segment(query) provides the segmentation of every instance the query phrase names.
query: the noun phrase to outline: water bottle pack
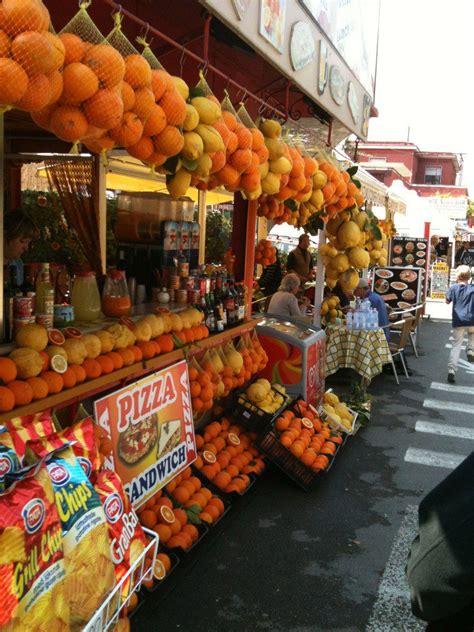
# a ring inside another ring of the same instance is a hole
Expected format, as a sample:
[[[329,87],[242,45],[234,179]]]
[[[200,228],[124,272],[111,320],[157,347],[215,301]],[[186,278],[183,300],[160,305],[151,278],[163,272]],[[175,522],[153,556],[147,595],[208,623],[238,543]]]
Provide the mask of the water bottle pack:
[[[366,300],[361,301],[357,300],[354,312],[348,312],[346,316],[346,328],[350,330],[374,330],[378,328],[378,313],[376,309],[371,307],[370,301]]]

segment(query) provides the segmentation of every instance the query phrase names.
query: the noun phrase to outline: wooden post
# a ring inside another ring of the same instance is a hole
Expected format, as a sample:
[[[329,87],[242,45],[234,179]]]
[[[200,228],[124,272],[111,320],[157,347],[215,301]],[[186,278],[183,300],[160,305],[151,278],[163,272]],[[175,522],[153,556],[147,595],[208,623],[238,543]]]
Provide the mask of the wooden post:
[[[323,262],[323,257],[321,254],[321,247],[326,241],[325,229],[320,229],[318,232],[318,247],[317,266],[315,288],[314,301],[313,324],[314,326],[321,327],[321,307],[323,298],[324,286],[324,276],[325,268]]]
[[[4,114],[0,112],[0,260],[2,264],[0,267],[0,331],[3,341],[5,338],[4,305],[4,268],[3,264],[4,260],[4,195],[5,197],[4,184],[5,173],[4,166],[5,145],[4,132]]]
[[[106,175],[104,165],[100,156],[98,155],[94,157],[94,176],[97,181],[98,209],[99,215],[98,219],[101,267],[102,274],[105,275],[107,270],[107,214],[106,191]]]
[[[199,265],[203,265],[205,262],[205,253],[206,231],[206,191],[198,190],[198,221],[200,226],[199,237],[199,254],[198,261]]]
[[[245,255],[244,278],[244,283],[248,291],[248,299],[246,307],[246,319],[251,319],[251,312],[252,294],[254,278],[255,256],[255,238],[256,230],[257,208],[258,204],[257,200],[249,200],[247,203],[247,217],[245,241]]]

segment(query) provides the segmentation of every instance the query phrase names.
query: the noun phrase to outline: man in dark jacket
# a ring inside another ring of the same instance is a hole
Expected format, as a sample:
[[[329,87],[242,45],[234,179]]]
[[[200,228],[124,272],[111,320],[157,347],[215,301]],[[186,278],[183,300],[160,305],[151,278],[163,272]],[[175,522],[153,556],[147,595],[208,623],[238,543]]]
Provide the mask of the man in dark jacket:
[[[299,238],[298,246],[289,253],[287,261],[287,273],[296,273],[299,277],[302,284],[310,280],[314,277],[314,259],[309,251],[310,241],[309,234],[303,233]]]
[[[406,569],[411,593],[412,610],[415,616],[429,622],[427,630],[431,632],[472,632],[474,628],[474,451],[450,474],[421,501],[419,508],[419,534],[413,542]]]

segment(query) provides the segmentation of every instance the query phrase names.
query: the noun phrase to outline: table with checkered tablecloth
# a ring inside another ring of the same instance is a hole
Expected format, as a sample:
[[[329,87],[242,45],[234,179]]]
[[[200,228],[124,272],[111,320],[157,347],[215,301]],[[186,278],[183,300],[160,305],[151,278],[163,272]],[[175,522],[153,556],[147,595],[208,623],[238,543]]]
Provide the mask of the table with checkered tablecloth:
[[[341,368],[352,368],[364,378],[369,381],[382,372],[383,365],[391,361],[391,353],[383,329],[369,330],[347,330],[344,326],[326,327],[326,376],[331,375]]]

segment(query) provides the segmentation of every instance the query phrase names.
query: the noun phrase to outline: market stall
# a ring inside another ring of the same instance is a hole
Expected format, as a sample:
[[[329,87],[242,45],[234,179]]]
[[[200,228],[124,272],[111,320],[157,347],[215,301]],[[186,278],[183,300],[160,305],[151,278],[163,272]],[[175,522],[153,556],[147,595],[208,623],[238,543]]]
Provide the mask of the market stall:
[[[306,490],[323,480],[347,437],[357,432],[357,412],[324,389],[324,335],[316,328],[286,330],[288,355],[278,375],[267,370],[270,332],[251,317],[251,291],[256,263],[271,264],[275,255],[271,242],[255,239],[257,216],[319,231],[320,263],[316,284],[316,314],[334,322],[341,315],[322,301],[325,268],[328,289],[338,281],[351,291],[368,262],[384,264],[384,242],[393,227],[379,223],[368,208],[354,169],[346,169],[324,150],[286,133],[280,122],[288,118],[291,98],[288,84],[283,106],[256,95],[209,62],[210,18],[205,21],[203,57],[109,0],[102,1],[97,25],[83,2],[77,14],[62,4],[54,24],[41,0],[4,1],[4,26],[14,42],[2,58],[0,99],[10,131],[29,125],[34,135],[28,147],[13,133],[0,167],[9,166],[10,198],[22,201],[20,164],[33,164],[39,178],[48,180],[48,197],[39,191],[33,204],[56,215],[58,232],[46,221],[30,231],[39,247],[64,235],[76,246],[77,260],[65,262],[39,260],[16,265],[9,253],[0,312],[5,335],[0,362],[0,457],[0,503],[9,508],[0,520],[0,574],[9,596],[0,621],[14,629],[127,629],[127,618],[147,592],[156,589],[273,463]],[[231,247],[221,261],[205,264],[206,206],[234,200]],[[12,566],[20,572],[26,558],[33,560],[43,539],[51,543],[51,555],[31,573],[21,591],[12,589]],[[180,76],[170,74],[162,61],[170,51],[179,53]],[[151,34],[171,48],[157,58],[150,45]],[[184,61],[193,63],[192,81],[183,79]],[[115,201],[113,226],[106,205]],[[6,244],[24,233],[6,233]],[[126,24],[138,40],[127,38]],[[47,138],[49,152],[39,151]],[[284,372],[298,373],[287,380]]]

